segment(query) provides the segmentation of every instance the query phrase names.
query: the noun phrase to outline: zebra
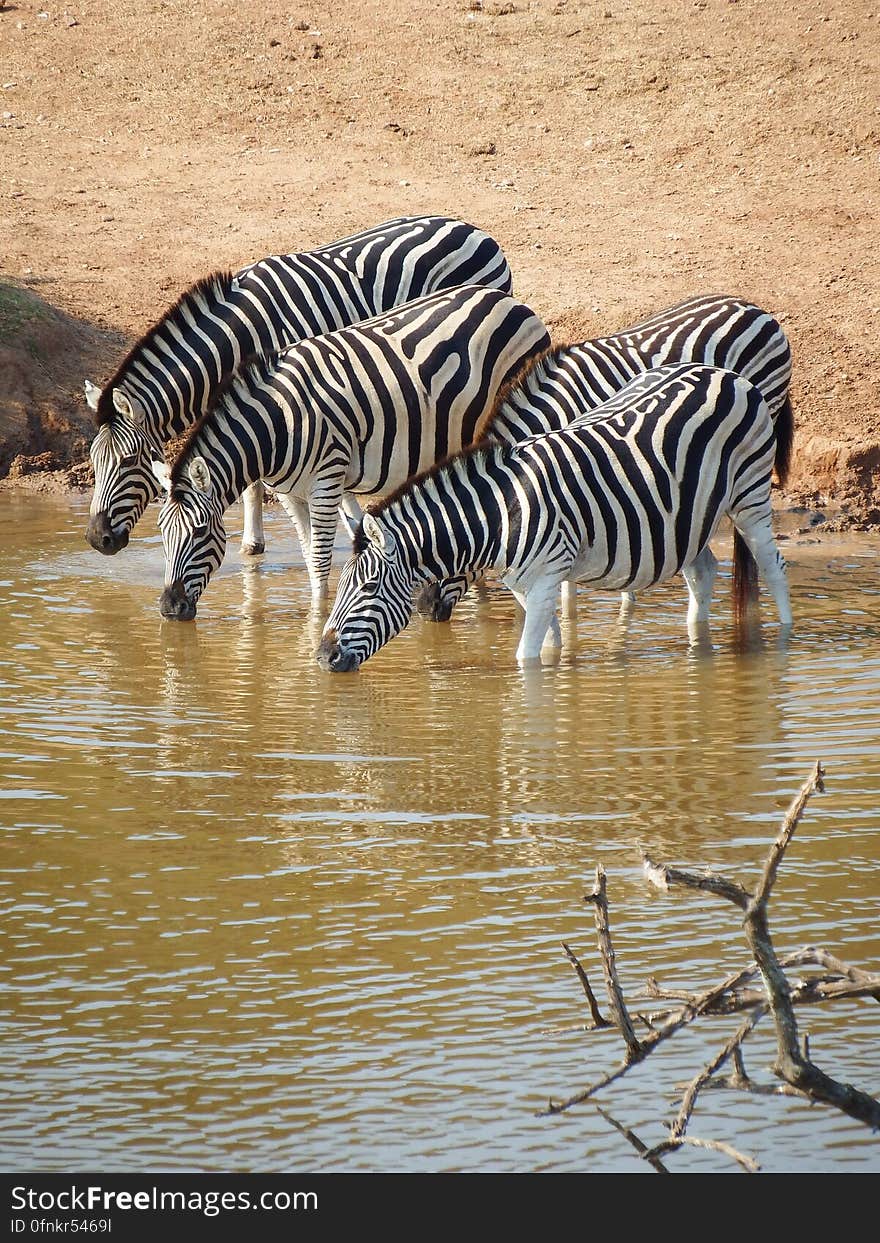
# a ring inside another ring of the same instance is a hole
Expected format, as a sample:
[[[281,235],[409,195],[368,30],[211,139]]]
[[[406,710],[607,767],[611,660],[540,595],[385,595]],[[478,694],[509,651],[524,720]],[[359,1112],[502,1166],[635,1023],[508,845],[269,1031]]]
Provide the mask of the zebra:
[[[792,367],[791,346],[779,321],[767,311],[736,296],[712,293],[692,297],[612,335],[569,345],[556,344],[544,356],[534,359],[499,393],[496,402],[476,430],[475,436],[510,444],[529,436],[556,429],[600,406],[641,373],[666,364],[695,362],[718,366],[743,375],[758,387],[765,399],[776,427],[775,473],[780,487],[785,485],[790,465],[794,426],[789,390]],[[416,601],[417,610],[439,621],[446,621],[469,585],[466,580],[458,579],[424,585]],[[573,608],[574,592],[563,584],[563,605],[570,613]],[[625,608],[631,607],[635,597],[627,591],[622,599]]]
[[[150,464],[163,460],[166,442],[182,435],[211,405],[221,385],[247,356],[272,352],[307,337],[353,324],[416,298],[464,284],[479,284],[511,293],[511,271],[499,244],[483,231],[463,221],[439,215],[398,218],[309,252],[268,256],[235,273],[216,271],[192,285],[134,345],[103,389],[85,380],[86,401],[94,411],[98,429],[89,450],[96,478],[85,537],[92,547],[109,556],[126,547],[132,529],[159,490]],[[244,497],[243,553],[263,552],[262,486],[256,480]],[[344,510],[357,520],[360,508],[349,497]],[[303,516],[297,509],[289,514],[297,524]]]
[[[792,621],[785,567],[772,535],[770,493],[776,439],[768,406],[757,387],[733,372],[700,364],[680,364],[647,371],[600,408],[562,428],[507,445],[484,439],[421,474],[365,513],[356,535],[353,556],[344,566],[317,653],[318,665],[331,672],[356,669],[407,625],[413,609],[413,588],[419,580],[497,570],[526,613],[516,656],[521,663],[537,660],[550,626],[559,585],[567,578],[600,589],[642,590],[682,572],[689,590],[688,633],[694,642],[708,617],[714,568],[702,555],[724,515],[735,527],[734,610],[738,622],[757,593],[756,562],[772,591],[781,623],[787,628]]]
[[[158,515],[166,559],[165,586],[159,605],[163,616],[187,621],[195,616],[197,601],[224,556],[223,512],[255,479],[264,479],[275,490],[306,508],[308,539],[303,546],[315,605],[326,599],[338,507],[344,490],[359,495],[380,496],[471,440],[476,425],[497,391],[531,356],[546,349],[550,339],[544,324],[528,306],[499,290],[471,284],[423,298],[356,326],[309,338],[281,351],[249,361],[234,375],[214,406],[194,427],[170,473],[163,462],[153,469],[168,495]]]

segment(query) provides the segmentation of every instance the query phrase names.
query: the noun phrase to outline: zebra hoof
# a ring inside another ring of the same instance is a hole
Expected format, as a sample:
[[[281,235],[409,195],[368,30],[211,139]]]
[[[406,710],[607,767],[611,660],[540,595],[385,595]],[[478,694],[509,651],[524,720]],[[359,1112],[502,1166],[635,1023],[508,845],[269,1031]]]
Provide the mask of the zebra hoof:
[[[265,550],[265,546],[264,542],[250,542],[241,544],[241,554],[244,556],[254,556],[263,554]]]

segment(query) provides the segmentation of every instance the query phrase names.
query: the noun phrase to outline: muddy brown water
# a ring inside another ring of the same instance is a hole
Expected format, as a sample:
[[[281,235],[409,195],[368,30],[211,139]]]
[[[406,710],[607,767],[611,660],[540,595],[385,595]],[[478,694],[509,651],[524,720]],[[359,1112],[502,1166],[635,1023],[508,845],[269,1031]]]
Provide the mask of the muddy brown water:
[[[645,1167],[590,1105],[557,1117],[537,1116],[548,1100],[569,1097],[618,1063],[622,1048],[611,1034],[585,1035],[583,992],[559,945],[568,942],[603,994],[591,911],[582,900],[599,863],[606,869],[618,968],[631,1005],[647,976],[671,987],[705,987],[748,960],[735,909],[706,897],[655,892],[642,877],[637,842],[667,862],[755,881],[785,808],[818,758],[827,768],[827,792],[813,799],[785,859],[771,905],[771,926],[780,951],[815,943],[866,969],[880,966],[880,539],[787,541],[796,629],[783,649],[769,600],[751,645],[736,644],[720,580],[710,649],[691,654],[684,639],[684,587],[677,581],[644,596],[627,631],[618,626],[616,596],[581,594],[577,622],[559,664],[521,672],[514,659],[519,623],[513,601],[499,587],[467,600],[448,627],[418,621],[353,676],[319,671],[305,574],[287,519],[270,509],[267,555],[246,567],[236,553],[240,514],[232,511],[230,549],[192,624],[165,622],[157,614],[163,561],[152,507],[127,552],[105,560],[83,543],[88,501],[1,494],[0,511],[0,813],[2,930],[3,1154],[7,1170],[628,1171]],[[879,1141],[852,1120],[795,1100],[714,1090],[701,1097],[690,1130],[754,1154],[764,1170],[880,1170]],[[706,1063],[733,1028],[718,1019],[677,1039],[600,1098],[604,1107],[651,1144],[676,1109],[676,1088]],[[868,1092],[880,1093],[880,1006],[862,1001],[797,1012],[819,1066]],[[668,1159],[675,1170],[731,1169],[729,1161],[696,1149]],[[747,1069],[770,1083],[770,1029],[747,1047]]]

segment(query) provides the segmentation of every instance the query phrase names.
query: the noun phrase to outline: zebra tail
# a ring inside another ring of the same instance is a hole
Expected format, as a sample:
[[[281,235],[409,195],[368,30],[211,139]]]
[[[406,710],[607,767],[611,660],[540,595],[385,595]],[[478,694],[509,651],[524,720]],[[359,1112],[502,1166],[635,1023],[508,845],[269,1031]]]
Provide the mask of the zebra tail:
[[[790,470],[795,427],[791,399],[787,396],[774,421],[774,428],[776,440],[776,447],[774,463],[774,468],[778,485],[785,488]]]
[[[734,529],[732,595],[734,622],[737,628],[742,626],[746,618],[748,608],[756,602],[758,597],[758,570],[757,563],[748,546],[738,531]]]

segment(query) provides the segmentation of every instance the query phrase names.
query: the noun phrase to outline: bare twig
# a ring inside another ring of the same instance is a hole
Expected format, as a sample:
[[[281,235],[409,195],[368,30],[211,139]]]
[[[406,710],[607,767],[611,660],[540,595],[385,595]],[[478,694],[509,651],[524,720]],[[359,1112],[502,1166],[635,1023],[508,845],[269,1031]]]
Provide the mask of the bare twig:
[[[827,1103],[874,1128],[880,1128],[880,1102],[847,1084],[838,1083],[816,1067],[801,1051],[790,985],[772,943],[768,919],[768,903],[781,861],[812,794],[824,790],[822,765],[818,761],[789,808],[769,852],[757,890],[753,896],[740,887],[713,876],[700,877],[653,862],[643,853],[646,873],[653,883],[674,884],[710,891],[733,902],[745,912],[743,926],[757,966],[763,979],[773,1016],[777,1040],[777,1054],[773,1069],[778,1076],[813,1099]],[[872,980],[864,991],[874,995],[874,984]]]
[[[635,1134],[632,1130],[626,1127],[597,1105],[597,1111],[607,1122],[621,1133],[632,1145],[654,1168],[657,1172],[666,1174],[670,1172],[663,1164],[657,1156],[652,1155],[648,1147]]]
[[[584,899],[594,905],[598,942],[614,1020],[626,1043],[625,1061],[588,1088],[560,1103],[550,1103],[546,1113],[559,1113],[594,1096],[601,1088],[609,1086],[684,1026],[703,1015],[750,1011],[747,1018],[711,1061],[687,1086],[668,1140],[649,1150],[624,1126],[600,1111],[649,1160],[688,1144],[727,1153],[748,1170],[758,1169],[757,1163],[723,1142],[690,1138],[685,1133],[699,1094],[706,1087],[728,1086],[755,1092],[799,1095],[828,1104],[876,1129],[880,1129],[880,1102],[848,1084],[842,1084],[826,1075],[810,1060],[809,1042],[800,1042],[793,1008],[798,1004],[814,1004],[843,998],[870,997],[880,1001],[880,976],[847,965],[823,949],[811,946],[779,958],[770,937],[767,908],[781,862],[812,794],[824,790],[822,765],[818,761],[789,808],[771,847],[754,895],[742,886],[710,872],[698,875],[660,863],[641,850],[646,877],[664,890],[676,885],[713,894],[735,904],[743,913],[743,927],[755,961],[704,993],[661,989],[653,978],[646,983],[647,996],[680,1002],[679,1008],[659,1015],[635,1014],[652,1029],[644,1040],[638,1041],[618,977],[610,932],[604,869],[597,867],[595,888]],[[770,1086],[754,1084],[746,1072],[741,1044],[768,1011],[773,1017],[778,1048],[773,1071],[783,1082]],[[601,1016],[585,972],[568,947],[564,946],[586,990],[596,1027]],[[790,984],[783,968],[809,966],[822,968],[825,973]],[[731,1058],[733,1071],[723,1079],[716,1072]],[[753,983],[760,974],[764,987],[759,991]],[[652,1026],[660,1017],[663,1026]]]
[[[842,1084],[827,1075],[806,1057],[799,1046],[798,1033],[788,982],[773,948],[768,925],[767,903],[781,860],[811,794],[824,789],[822,765],[817,762],[812,773],[790,806],[778,835],[770,850],[759,887],[747,910],[744,925],[749,943],[766,985],[777,1033],[777,1055],[773,1070],[777,1075],[815,1100],[824,1102],[875,1129],[880,1129],[880,1102],[848,1084]]]
[[[758,888],[752,900],[751,906],[756,907],[767,903],[784,853],[804,812],[807,802],[815,792],[824,792],[824,771],[821,762],[817,761],[810,775],[790,805],[776,839],[771,847]]]
[[[814,976],[793,986],[791,996],[792,1004],[815,1004],[847,998],[872,997],[880,1003],[880,975],[870,973],[845,963],[821,947],[807,946],[779,957],[782,967],[823,967],[827,974],[820,977]],[[742,970],[740,978],[732,982],[728,993],[718,999],[717,1005],[705,1013],[723,1015],[750,1008],[767,998],[764,990],[749,990],[744,986],[761,974],[758,965],[754,962]],[[699,996],[691,990],[661,988],[654,977],[648,977],[638,999],[646,998],[695,1004]],[[668,1016],[669,1011],[647,1016],[638,1011],[635,1016],[644,1020]]]
[[[700,876],[653,861],[644,849],[640,848],[643,862],[643,870],[647,879],[658,888],[666,890],[675,884],[690,888],[710,892],[727,899],[745,910],[748,904],[750,896],[744,888],[709,871]]]
[[[586,995],[592,1018],[592,1029],[606,1028],[614,1025],[602,1015],[588,978],[587,974],[577,958],[565,942],[561,942],[563,950],[574,968]]]
[[[734,1052],[738,1051],[747,1035],[751,1032],[766,1012],[766,1005],[757,1009],[739,1028],[725,1044],[716,1056],[694,1079],[686,1089],[678,1115],[669,1128],[671,1139],[676,1140],[683,1137],[700,1091]]]
[[[746,1087],[751,1086],[751,1080],[746,1070],[744,1060],[741,1044],[738,1044],[733,1051],[734,1072],[728,1077],[733,1086]]]
[[[640,1060],[645,1056],[641,1042],[637,1038],[627,1010],[617,972],[614,951],[611,941],[606,890],[606,873],[600,864],[596,869],[596,879],[593,890],[584,896],[584,900],[593,904],[600,951],[612,1015],[615,1023],[623,1035],[627,1050],[626,1061],[630,1063]]]
[[[672,1152],[684,1145],[714,1150],[731,1157],[751,1173],[759,1172],[760,1166],[752,1158],[740,1153],[730,1145],[722,1141],[706,1140],[689,1136],[684,1136],[677,1140],[667,1140],[657,1145],[645,1154],[646,1160]]]
[[[747,905],[744,929],[768,993],[777,1036],[777,1060],[774,1068],[781,1077],[800,1086],[794,1078],[801,1073],[803,1062],[798,1046],[798,1032],[787,978],[776,955],[769,929],[768,910],[769,897],[784,853],[800,820],[809,797],[817,790],[823,790],[821,765],[817,762],[811,774],[791,804],[778,834],[770,849],[758,889]]]
[[[560,1102],[550,1101],[546,1109],[540,1112],[539,1116],[564,1112],[575,1105],[583,1103],[621,1077],[633,1066],[650,1054],[660,1044],[672,1037],[678,1031],[703,1013],[709,1012],[718,999],[742,973],[738,972],[698,997],[695,1003],[683,1006],[662,1028],[655,1029],[639,1044],[642,1051],[640,1059],[625,1061],[584,1090]]]
[[[865,980],[856,983],[845,980],[814,977],[790,986],[790,997],[792,1005],[811,1005],[867,997],[877,999],[880,992],[880,975],[866,975]],[[748,1010],[766,999],[766,991],[757,989],[737,991],[732,989],[720,999],[706,1015],[721,1016]],[[656,998],[692,1004],[696,995],[687,990],[658,990]],[[633,1017],[648,1023],[657,1022],[676,1012],[669,1010],[646,1013],[635,1011]]]
[[[789,966],[818,965],[855,983],[862,982],[878,982],[878,977],[859,968],[853,967],[841,961],[827,951],[820,947],[808,946],[799,951],[792,952],[781,959],[784,965]],[[876,998],[880,1002],[880,995]]]

